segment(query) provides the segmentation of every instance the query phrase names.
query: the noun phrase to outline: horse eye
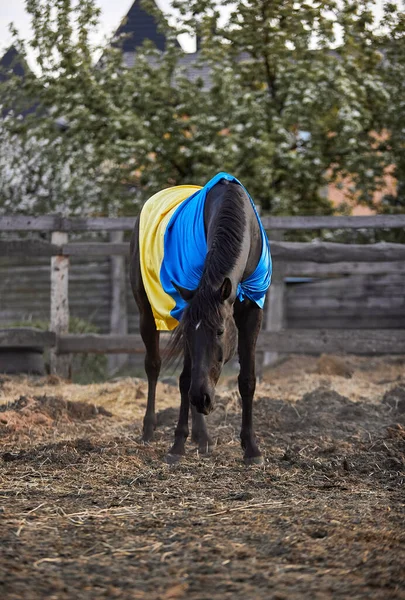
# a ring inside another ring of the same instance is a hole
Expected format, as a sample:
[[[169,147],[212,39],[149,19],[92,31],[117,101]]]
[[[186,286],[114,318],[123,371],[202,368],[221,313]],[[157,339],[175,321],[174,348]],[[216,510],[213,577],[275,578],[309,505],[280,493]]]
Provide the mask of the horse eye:
[[[218,329],[217,332],[217,336],[220,337],[224,334],[224,329],[222,328],[220,329]]]

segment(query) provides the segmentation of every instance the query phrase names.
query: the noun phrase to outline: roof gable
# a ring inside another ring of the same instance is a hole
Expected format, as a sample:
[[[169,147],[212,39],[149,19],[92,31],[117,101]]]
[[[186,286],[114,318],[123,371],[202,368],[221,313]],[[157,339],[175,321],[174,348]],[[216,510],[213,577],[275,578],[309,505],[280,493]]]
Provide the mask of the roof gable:
[[[122,21],[113,38],[126,34],[122,47],[124,53],[133,52],[146,40],[151,40],[159,50],[164,51],[165,47],[165,36],[158,31],[157,23],[155,17],[147,12],[141,5],[140,0],[135,0],[132,5],[127,14]]]
[[[0,81],[5,81],[9,77],[8,73],[11,71],[15,76],[24,77],[26,67],[23,62],[17,50],[14,46],[10,46],[4,55],[0,59]]]

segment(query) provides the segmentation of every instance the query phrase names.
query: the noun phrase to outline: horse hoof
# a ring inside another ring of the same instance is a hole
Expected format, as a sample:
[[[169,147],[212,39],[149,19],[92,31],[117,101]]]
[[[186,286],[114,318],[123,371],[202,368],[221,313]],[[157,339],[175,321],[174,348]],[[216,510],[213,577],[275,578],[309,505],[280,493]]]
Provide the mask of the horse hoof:
[[[142,436],[139,441],[142,445],[150,445],[150,444],[153,440],[153,436],[148,436],[142,435]]]
[[[245,465],[249,466],[254,465],[260,465],[264,464],[264,460],[263,456],[256,456],[252,457],[244,457],[244,461]]]
[[[142,436],[142,442],[147,443],[149,443],[153,441],[154,437],[154,432],[153,430],[151,431],[143,431]]]
[[[206,444],[207,445],[202,445],[198,447],[198,454],[206,456],[212,454],[212,453],[214,449],[214,445],[210,445]]]
[[[172,465],[178,463],[183,457],[183,455],[175,454],[168,453],[165,458],[166,463],[170,465]]]

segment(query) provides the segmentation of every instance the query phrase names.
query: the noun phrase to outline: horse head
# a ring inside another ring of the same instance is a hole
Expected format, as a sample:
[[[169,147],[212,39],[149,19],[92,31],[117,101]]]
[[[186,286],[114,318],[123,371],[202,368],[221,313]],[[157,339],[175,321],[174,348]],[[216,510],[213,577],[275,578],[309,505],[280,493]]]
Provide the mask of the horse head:
[[[237,330],[233,315],[233,305],[235,298],[232,288],[232,281],[226,276],[219,289],[205,288],[198,288],[192,291],[176,286],[181,296],[188,304],[183,316],[181,324],[181,332],[184,346],[185,360],[189,360],[191,376],[189,392],[189,400],[199,413],[207,415],[214,409],[215,388],[222,371],[223,365],[229,361],[235,353],[237,345]]]

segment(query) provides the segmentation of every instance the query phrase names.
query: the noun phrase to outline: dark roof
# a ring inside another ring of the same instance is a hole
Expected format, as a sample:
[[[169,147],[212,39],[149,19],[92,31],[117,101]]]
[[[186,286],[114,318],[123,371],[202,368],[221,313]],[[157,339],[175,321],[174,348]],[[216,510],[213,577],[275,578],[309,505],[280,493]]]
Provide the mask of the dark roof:
[[[184,53],[179,59],[177,65],[177,72],[183,71],[185,75],[191,82],[195,82],[196,80],[201,79],[203,83],[203,88],[208,89],[211,87],[212,83],[210,74],[211,70],[209,66],[201,62],[200,57],[200,52],[193,53]],[[124,53],[124,64],[129,68],[134,66],[136,59],[136,52]],[[155,64],[154,60],[150,60],[151,64]]]
[[[11,46],[0,59],[0,83],[9,80],[13,75],[24,79],[29,72],[30,74],[30,68],[14,46]],[[6,105],[2,107],[0,114],[0,118],[4,118],[9,113],[11,109],[21,115],[25,116],[35,111],[38,106],[38,102],[35,100],[27,100],[24,104],[17,109],[14,101],[11,105],[5,104],[6,100],[2,97],[1,103]]]
[[[26,69],[22,60],[18,52],[14,46],[10,46],[10,47],[6,52],[0,59],[0,81],[5,81],[8,77],[8,73],[12,72],[14,74],[18,76],[23,77],[25,73]]]
[[[115,40],[120,35],[125,34],[126,36],[122,44],[122,48],[124,53],[134,52],[145,40],[151,40],[159,50],[163,51],[165,48],[165,36],[158,31],[157,24],[155,17],[147,12],[142,8],[140,0],[135,0],[132,5],[127,14],[122,21],[114,36]]]

